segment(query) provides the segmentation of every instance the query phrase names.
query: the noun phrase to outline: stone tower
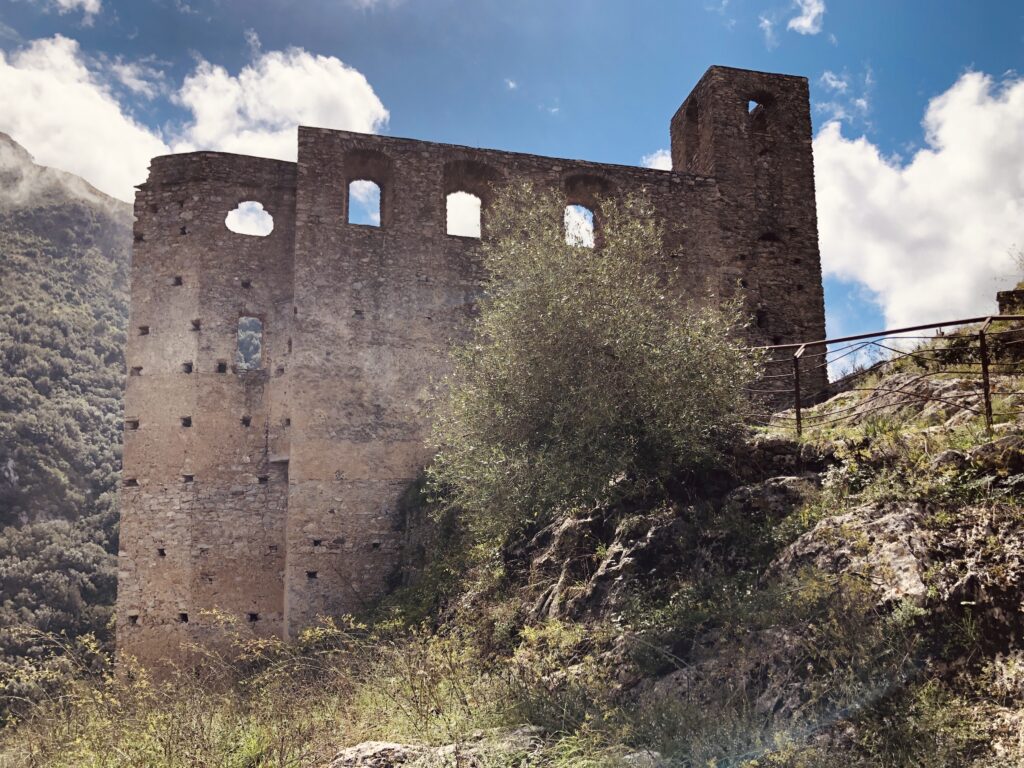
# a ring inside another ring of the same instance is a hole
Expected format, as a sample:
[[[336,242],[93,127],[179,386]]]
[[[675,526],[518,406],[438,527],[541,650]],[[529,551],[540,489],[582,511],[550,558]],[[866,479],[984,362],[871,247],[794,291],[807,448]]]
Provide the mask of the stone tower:
[[[495,186],[520,179],[563,191],[566,203],[587,206],[600,220],[600,198],[641,190],[650,198],[665,229],[665,254],[689,274],[692,296],[743,294],[756,321],[751,341],[769,344],[824,338],[824,313],[816,226],[808,87],[804,78],[712,67],[671,120],[673,171],[608,165],[313,128],[299,128],[297,163],[210,152],[157,157],[136,196],[120,547],[117,638],[119,650],[150,664],[187,659],[188,643],[213,641],[220,631],[213,612],[226,614],[257,635],[291,636],[320,616],[359,611],[387,590],[401,553],[399,499],[429,458],[425,444],[427,387],[444,371],[446,346],[463,334],[480,286],[479,238],[447,234],[446,199],[460,191],[480,199],[482,238]],[[243,201],[258,201],[274,220],[266,237],[238,234],[225,227],[225,216]],[[350,223],[351,182],[374,182],[380,190],[379,224]],[[810,376],[811,384],[824,384],[824,370]]]

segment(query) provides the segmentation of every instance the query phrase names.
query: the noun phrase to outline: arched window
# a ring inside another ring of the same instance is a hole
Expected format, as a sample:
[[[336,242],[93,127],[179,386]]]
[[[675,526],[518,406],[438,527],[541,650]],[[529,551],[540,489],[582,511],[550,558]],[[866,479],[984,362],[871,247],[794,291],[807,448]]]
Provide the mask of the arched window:
[[[376,227],[381,227],[381,189],[377,183],[366,179],[358,179],[350,182],[348,188],[348,223]]]
[[[594,232],[594,215],[592,210],[582,205],[574,204],[566,206],[564,216],[565,242],[571,245],[582,247],[593,248],[595,243]]]
[[[264,237],[269,235],[273,229],[273,218],[264,208],[261,202],[253,201],[244,201],[226,215],[225,224],[230,231],[239,234]]]
[[[244,316],[238,319],[237,336],[236,367],[240,371],[260,369],[262,363],[263,322],[258,317]]]
[[[447,234],[455,236],[481,238],[481,199],[475,195],[461,190],[448,194],[446,199],[447,219]]]

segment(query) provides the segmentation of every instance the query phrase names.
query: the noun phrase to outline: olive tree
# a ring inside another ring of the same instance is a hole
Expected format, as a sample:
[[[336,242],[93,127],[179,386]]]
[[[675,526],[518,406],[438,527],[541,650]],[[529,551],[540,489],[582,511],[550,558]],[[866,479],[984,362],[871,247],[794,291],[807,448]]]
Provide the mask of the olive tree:
[[[526,184],[501,188],[488,212],[488,239],[484,244],[485,287],[470,338],[453,349],[450,372],[442,386],[432,431],[437,455],[429,471],[432,485],[460,510],[477,537],[500,545],[518,527],[551,521],[585,507],[613,501],[615,496],[653,487],[671,477],[693,476],[716,461],[749,409],[744,389],[758,374],[758,359],[741,344],[744,321],[736,302],[723,304],[707,296],[689,303],[681,299],[679,270],[663,252],[662,234],[650,204],[641,197],[602,201],[597,247],[568,244],[563,225],[564,202],[555,194]]]

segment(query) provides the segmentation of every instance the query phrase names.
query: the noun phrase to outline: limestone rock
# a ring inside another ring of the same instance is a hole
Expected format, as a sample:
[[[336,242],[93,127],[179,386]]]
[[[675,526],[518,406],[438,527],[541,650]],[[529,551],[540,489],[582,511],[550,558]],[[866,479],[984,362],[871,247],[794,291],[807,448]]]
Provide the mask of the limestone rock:
[[[767,520],[779,520],[785,517],[816,493],[820,486],[820,479],[818,475],[809,473],[797,476],[780,476],[770,478],[762,482],[737,488],[726,496],[723,507],[727,513],[742,514],[752,519]]]
[[[406,766],[410,768],[482,768],[497,764],[515,764],[525,766],[534,765],[530,758],[541,750],[542,744],[542,730],[533,726],[523,726],[512,730],[498,729],[479,731],[473,734],[464,742],[434,747],[429,746],[370,741],[341,750],[325,768],[390,768],[394,766]]]
[[[1017,474],[1024,470],[1024,436],[1016,434],[1011,434],[978,446],[969,452],[969,458],[972,464],[982,471],[1000,474]]]
[[[924,601],[927,591],[923,578],[928,566],[928,536],[921,524],[924,513],[918,504],[902,506],[862,507],[849,513],[825,519],[786,548],[769,569],[769,577],[795,572],[803,567],[813,566],[832,574],[851,573],[863,576],[879,597],[879,604],[890,604],[901,599],[909,599],[919,604]]]

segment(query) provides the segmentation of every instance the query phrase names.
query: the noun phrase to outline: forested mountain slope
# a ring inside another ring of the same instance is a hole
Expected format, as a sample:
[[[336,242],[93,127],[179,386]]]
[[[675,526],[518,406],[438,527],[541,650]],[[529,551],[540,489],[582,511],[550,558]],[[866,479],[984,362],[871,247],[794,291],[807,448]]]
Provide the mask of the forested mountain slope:
[[[9,137],[0,133],[0,655],[25,651],[30,644],[16,638],[16,627],[27,625],[47,630],[101,631],[109,616],[116,588],[116,484],[120,463],[121,397],[124,373],[123,352],[127,319],[127,280],[132,224],[131,206],[100,193],[78,177],[34,164],[30,155]]]

